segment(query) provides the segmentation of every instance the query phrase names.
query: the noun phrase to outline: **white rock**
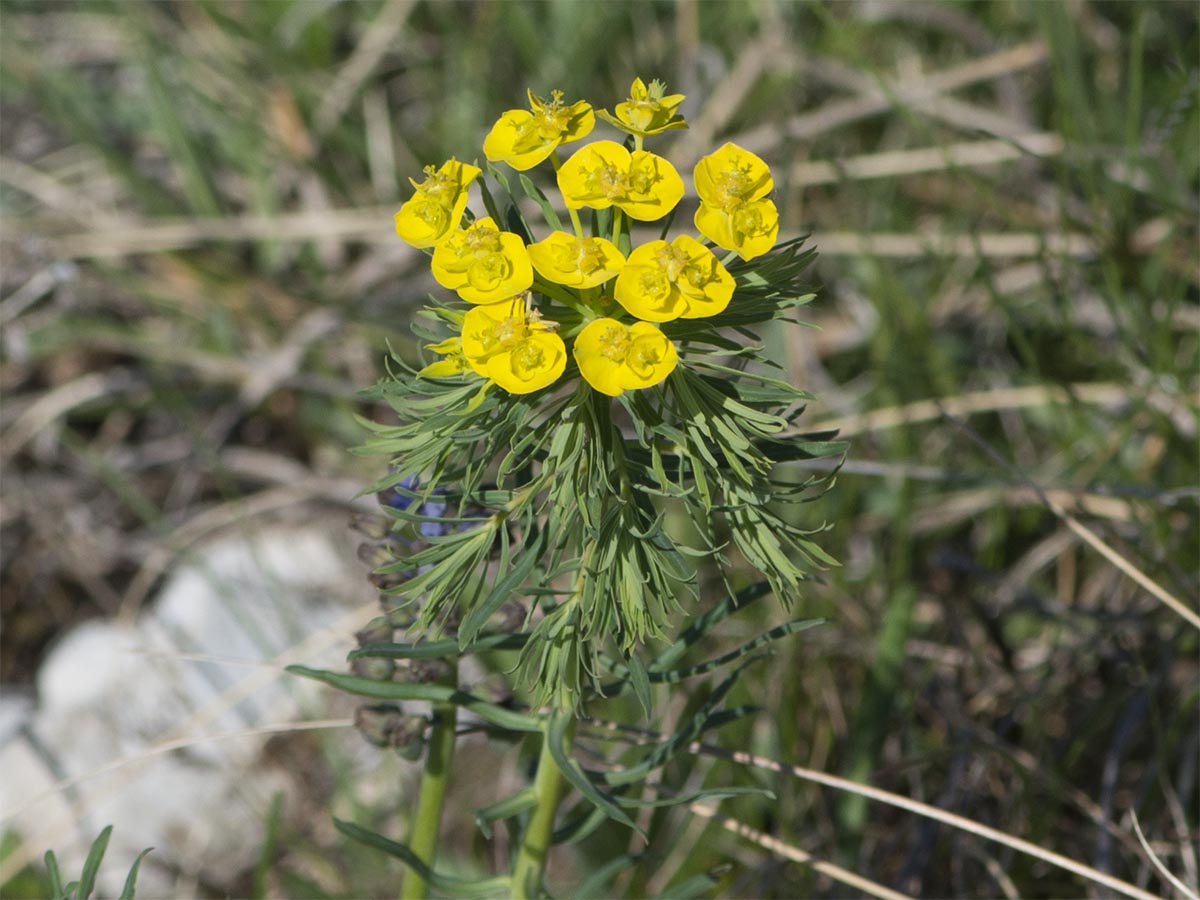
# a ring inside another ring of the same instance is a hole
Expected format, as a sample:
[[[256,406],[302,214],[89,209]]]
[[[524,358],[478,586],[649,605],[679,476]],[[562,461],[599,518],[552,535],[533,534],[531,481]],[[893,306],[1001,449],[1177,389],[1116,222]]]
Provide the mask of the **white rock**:
[[[341,668],[355,629],[368,614],[347,620],[347,613],[373,598],[360,567],[326,533],[287,529],[221,540],[197,550],[168,580],[152,607],[133,626],[93,620],[72,630],[54,647],[39,673],[37,711],[6,699],[0,721],[9,723],[0,733],[0,827],[17,829],[25,839],[23,858],[38,860],[46,848],[55,850],[66,878],[77,878],[87,849],[105,824],[115,826],[98,884],[101,893],[118,894],[130,863],[144,847],[154,846],[138,878],[140,899],[173,894],[172,871],[234,874],[252,864],[263,840],[263,818],[273,793],[291,787],[284,771],[255,764],[267,734],[196,742],[162,752],[165,742],[320,716],[320,687],[285,674],[271,660],[336,623],[324,638],[309,642],[299,662]]]

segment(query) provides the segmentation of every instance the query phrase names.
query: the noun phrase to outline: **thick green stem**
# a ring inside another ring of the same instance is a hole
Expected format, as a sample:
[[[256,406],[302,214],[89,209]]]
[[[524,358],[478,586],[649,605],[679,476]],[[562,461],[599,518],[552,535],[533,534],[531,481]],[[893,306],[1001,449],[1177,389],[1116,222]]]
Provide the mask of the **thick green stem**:
[[[561,795],[562,776],[550,752],[548,731],[543,738],[534,785],[536,803],[525,829],[512,875],[512,896],[517,900],[527,900],[541,895],[541,887],[546,860],[551,843],[556,812]],[[576,722],[573,718],[563,738],[564,750],[569,752]]]
[[[438,834],[455,742],[457,707],[452,704],[433,704],[432,722],[427,745],[425,766],[421,781],[419,798],[409,845],[414,854],[432,870],[435,864]],[[423,900],[428,896],[429,885],[415,870],[406,871],[401,893],[402,900]],[[451,682],[457,684],[457,672]]]

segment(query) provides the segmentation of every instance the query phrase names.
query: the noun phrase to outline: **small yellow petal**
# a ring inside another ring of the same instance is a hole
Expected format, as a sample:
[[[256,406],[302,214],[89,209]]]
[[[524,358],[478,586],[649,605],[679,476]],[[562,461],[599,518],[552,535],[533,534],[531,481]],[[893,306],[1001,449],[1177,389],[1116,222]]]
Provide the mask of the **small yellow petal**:
[[[557,230],[542,241],[529,245],[527,249],[530,260],[535,270],[548,281],[577,289],[587,289],[604,283],[617,275],[626,261],[615,245],[603,238],[580,238]]]
[[[663,381],[677,365],[677,352],[673,344],[653,325],[641,321],[629,327],[611,318],[600,318],[589,323],[576,337],[573,352],[582,376],[596,390],[609,396],[618,396],[626,390],[651,387]]]
[[[502,161],[519,171],[529,170],[548,158],[559,145],[580,139],[588,134],[594,126],[594,114],[589,104],[582,100],[569,105],[563,105],[561,92],[554,92],[550,101],[541,100],[529,91],[530,110],[509,110],[502,114],[485,139],[483,147],[485,155],[492,162]]]
[[[732,143],[727,143],[715,152],[702,158],[696,165],[693,172],[693,180],[701,202],[723,209],[740,204],[764,199],[773,189],[773,180],[768,166],[763,160],[751,152]]]
[[[670,243],[661,240],[647,243],[632,251],[614,286],[614,298],[632,315],[649,322],[664,322],[679,318],[701,318],[717,314],[726,308],[734,292],[734,279],[707,247],[689,236],[681,235]]]

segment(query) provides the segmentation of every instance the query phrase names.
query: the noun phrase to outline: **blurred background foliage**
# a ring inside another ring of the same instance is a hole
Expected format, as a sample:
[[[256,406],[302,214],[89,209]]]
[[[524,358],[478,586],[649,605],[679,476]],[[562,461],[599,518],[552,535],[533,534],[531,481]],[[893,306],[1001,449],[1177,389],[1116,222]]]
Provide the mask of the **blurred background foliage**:
[[[786,235],[813,232],[814,329],[783,328],[764,337],[793,382],[817,395],[806,423],[840,428],[853,447],[833,491],[805,512],[841,565],[813,585],[799,615],[830,618],[746,672],[736,696],[767,711],[722,733],[724,746],[856,778],[970,817],[1138,883],[1160,884],[1128,826],[1133,811],[1165,864],[1194,885],[1197,877],[1197,632],[1128,576],[1132,568],[1191,605],[1197,595],[1197,235],[1200,130],[1197,5],[1184,2],[559,2],[5,2],[0,5],[0,199],[3,203],[0,462],[3,466],[2,679],[28,684],[50,640],[79,619],[135,613],[163,573],[154,563],[219,530],[322,516],[337,530],[355,485],[375,479],[379,462],[347,453],[364,438],[352,415],[387,416],[354,393],[380,378],[388,346],[416,358],[409,320],[433,285],[423,258],[394,238],[390,216],[425,163],[473,158],[497,114],[554,88],[611,109],[636,75],[666,79],[692,126],[664,151],[683,169],[727,138],[755,150],[773,166]],[[1065,897],[1088,891],[1076,877],[915,816],[752,767],[698,757],[673,769],[676,781],[770,786],[779,801],[731,800],[721,810],[752,828],[911,895]],[[708,819],[678,810],[647,815],[647,861],[604,889],[637,897],[728,860],[718,893],[746,897],[845,896],[848,889]],[[364,895],[394,890],[395,870],[310,823],[264,810],[264,865],[243,882],[254,895]],[[446,857],[475,872],[490,856],[471,820],[470,773],[452,797]],[[630,841],[614,827],[557,859],[550,880],[580,877]],[[783,616],[762,603],[752,619],[728,624],[731,647]],[[697,698],[682,689],[660,697],[661,715],[674,722]],[[1082,539],[1072,517],[1128,563],[1115,564]],[[324,855],[321,880],[302,874],[304,855]]]

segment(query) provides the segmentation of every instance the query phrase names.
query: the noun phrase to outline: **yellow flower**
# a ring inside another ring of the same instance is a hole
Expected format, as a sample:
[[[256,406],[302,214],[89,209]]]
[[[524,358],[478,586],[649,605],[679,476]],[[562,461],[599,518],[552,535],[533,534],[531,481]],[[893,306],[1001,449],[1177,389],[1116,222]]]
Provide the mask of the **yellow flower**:
[[[732,202],[762,200],[773,190],[773,181],[769,168],[763,160],[754,154],[732,143],[727,143],[715,152],[702,158],[694,168],[694,182],[701,201],[721,208]]]
[[[777,208],[767,197],[773,188],[773,180],[767,164],[754,154],[731,143],[726,143],[722,148],[698,161],[693,173],[695,186],[701,202],[693,220],[700,233],[725,249],[736,251],[743,259],[748,260],[767,252],[776,242],[779,224]]]
[[[460,222],[468,200],[468,186],[481,172],[480,168],[451,159],[436,170],[433,166],[425,167],[426,179],[420,184],[410,179],[415,189],[414,196],[404,203],[394,217],[396,232],[403,240],[418,249],[434,246],[450,235]]]
[[[632,83],[629,99],[615,107],[615,116],[603,110],[596,112],[600,118],[622,130],[635,135],[646,136],[657,134],[669,129],[687,128],[684,118],[676,112],[686,96],[681,94],[665,95],[666,85],[661,81],[653,80],[648,88],[639,77]]]
[[[664,240],[650,242],[633,250],[616,281],[614,291],[615,299],[632,315],[651,322],[664,322],[679,318],[702,318],[718,314],[728,306],[735,287],[733,278],[707,247],[689,236],[682,234],[669,243]]]
[[[509,110],[502,114],[485,139],[483,149],[488,160],[506,162],[514,169],[521,171],[527,170],[546,160],[559,145],[582,139],[594,128],[594,114],[590,105],[585,100],[564,106],[561,91],[553,91],[549,103],[528,91],[531,110]]]
[[[500,231],[490,217],[484,217],[465,229],[459,230],[435,247],[431,265],[433,275],[439,284],[448,289],[456,290],[463,299],[475,304],[488,304],[507,299],[527,289],[532,285],[533,273],[528,253],[519,235]]]
[[[644,322],[638,322],[629,327],[612,318],[600,318],[589,323],[576,337],[573,352],[582,376],[596,390],[610,396],[618,396],[626,390],[646,388],[661,383],[677,366],[677,352],[671,341],[655,326]]]
[[[642,221],[653,221],[667,215],[683,197],[684,187],[681,177],[669,161],[646,151],[635,151],[631,154],[617,142],[601,140],[590,144],[575,152],[558,170],[558,184],[567,206],[572,209],[583,207],[602,209],[615,205],[632,218]]]
[[[462,349],[468,364],[475,372],[491,379],[502,388],[513,394],[527,394],[547,386],[562,376],[566,362],[566,348],[561,338],[536,313],[528,311],[523,297],[513,297],[510,303],[474,307],[466,313],[463,324]]]
[[[439,377],[450,377],[471,370],[463,351],[462,339],[458,337],[452,337],[438,343],[426,345],[426,349],[442,354],[444,358],[427,365],[418,372],[418,376],[430,378]]]
[[[572,288],[585,289],[600,285],[617,275],[626,261],[616,246],[606,239],[597,237],[580,238],[557,230],[542,241],[529,245],[527,250],[534,269],[543,277],[549,281]]]

